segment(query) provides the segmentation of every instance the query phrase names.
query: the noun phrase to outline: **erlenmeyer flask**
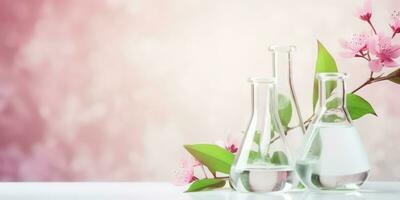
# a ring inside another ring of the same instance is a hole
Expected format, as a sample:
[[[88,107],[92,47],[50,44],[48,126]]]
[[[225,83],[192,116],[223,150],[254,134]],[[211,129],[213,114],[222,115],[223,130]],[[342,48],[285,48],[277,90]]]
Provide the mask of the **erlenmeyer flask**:
[[[280,122],[277,107],[277,97],[275,89],[275,79],[259,78],[250,78],[252,90],[252,117],[237,155],[231,169],[230,176],[230,181],[235,190],[243,192],[264,192],[279,191],[289,187],[288,181],[292,173],[294,167],[286,141],[282,126]]]
[[[307,130],[306,136],[306,140],[301,158],[296,163],[296,171],[302,182],[310,189],[324,190],[335,189],[358,189],[367,179],[369,172],[368,158],[357,131],[353,125],[349,114],[346,108],[346,101],[345,82],[346,74],[342,73],[318,73],[319,85],[319,106],[316,116]]]
[[[293,83],[293,72],[292,68],[293,62],[293,53],[296,48],[292,45],[283,46],[277,45],[273,45],[268,48],[272,55],[272,73],[276,81],[278,97],[278,106],[282,124],[284,129],[285,134],[291,147],[292,152],[291,152],[295,159],[300,156],[300,149],[303,142],[303,137],[306,131],[301,113],[298,102],[296,96]]]

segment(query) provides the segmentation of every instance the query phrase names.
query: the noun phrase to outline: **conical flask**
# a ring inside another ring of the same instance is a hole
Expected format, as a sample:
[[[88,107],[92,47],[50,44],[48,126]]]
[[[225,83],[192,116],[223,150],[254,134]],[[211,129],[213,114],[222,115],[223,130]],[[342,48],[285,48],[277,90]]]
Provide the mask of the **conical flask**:
[[[300,109],[295,92],[293,81],[293,71],[292,67],[293,63],[293,53],[296,48],[292,45],[273,45],[269,47],[272,57],[272,73],[276,81],[277,90],[278,96],[278,105],[281,122],[282,125],[289,144],[290,144],[291,148],[292,154],[294,158],[298,158],[301,153],[301,146],[303,143],[304,135],[306,131]]]
[[[367,155],[357,131],[353,125],[349,114],[346,108],[346,99],[345,84],[346,74],[342,73],[319,73],[317,76],[319,80],[319,104],[316,116],[307,129],[306,140],[303,150],[303,154],[296,163],[296,171],[303,184],[310,189],[315,190],[357,189],[366,181],[369,173],[369,165]]]
[[[284,134],[283,128],[280,122],[277,107],[277,98],[275,86],[275,79],[261,78],[250,78],[252,94],[252,116],[239,150],[231,169],[230,176],[230,182],[235,190],[243,192],[266,192],[279,191],[290,187],[289,181],[294,167],[288,146]]]

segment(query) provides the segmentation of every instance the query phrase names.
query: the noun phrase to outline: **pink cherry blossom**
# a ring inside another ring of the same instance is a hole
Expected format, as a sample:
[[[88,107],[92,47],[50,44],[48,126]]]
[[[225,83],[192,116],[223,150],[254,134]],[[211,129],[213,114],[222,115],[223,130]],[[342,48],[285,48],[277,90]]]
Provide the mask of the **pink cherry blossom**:
[[[181,159],[181,166],[184,167],[194,167],[199,166],[202,164],[199,161],[190,156],[190,157],[185,158]]]
[[[198,180],[198,179],[194,174],[194,167],[201,165],[201,163],[193,158],[194,157],[189,157],[191,158],[186,158],[182,159],[180,165],[179,169],[175,171],[175,177],[174,184],[180,186],[188,184],[193,182],[194,181]]]
[[[223,148],[224,148],[232,153],[236,153],[238,150],[239,144],[240,146],[240,141],[239,137],[233,135],[229,135],[226,140],[227,141],[222,141],[220,140],[216,142],[217,145]]]
[[[360,55],[364,54],[364,51],[368,50],[368,42],[370,37],[371,36],[365,33],[360,33],[362,34],[353,34],[353,37],[350,41],[340,40],[340,43],[343,48],[347,50],[346,52],[342,52],[341,55],[346,58],[355,57],[358,55]]]
[[[380,70],[384,67],[396,67],[400,65],[393,59],[400,57],[400,45],[393,45],[392,42],[391,38],[386,36],[383,34],[378,34],[370,39],[368,46],[369,52],[377,58],[373,59],[369,62],[369,66],[372,71],[375,72],[382,71]]]
[[[391,24],[390,25],[391,28],[393,32],[392,38],[398,33],[400,33],[400,12],[398,11],[394,11],[392,15],[393,20]]]
[[[372,14],[371,2],[370,0],[366,0],[364,3],[364,4],[363,8],[359,8],[357,11],[357,16],[362,20],[367,22],[371,22],[370,21]]]

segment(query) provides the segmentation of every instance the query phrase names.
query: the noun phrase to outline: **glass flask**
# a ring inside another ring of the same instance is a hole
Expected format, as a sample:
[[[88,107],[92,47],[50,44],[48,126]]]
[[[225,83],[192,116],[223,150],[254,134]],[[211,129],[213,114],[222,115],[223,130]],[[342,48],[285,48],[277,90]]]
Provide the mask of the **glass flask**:
[[[319,80],[319,104],[316,116],[310,124],[307,130],[305,143],[302,156],[296,161],[296,171],[303,184],[312,190],[328,190],[357,189],[366,181],[369,173],[369,165],[367,155],[357,131],[353,125],[349,114],[346,108],[346,103],[345,80],[347,75],[343,73],[319,73],[317,76]]]
[[[275,86],[275,79],[261,78],[250,78],[252,97],[252,116],[239,150],[231,169],[230,176],[230,182],[236,191],[247,192],[265,192],[280,191],[291,186],[288,181],[292,174],[294,167],[288,146],[284,134],[283,128],[280,122],[277,107],[277,98]]]
[[[296,49],[294,45],[272,45],[268,48],[272,56],[272,73],[277,81],[278,105],[278,111],[281,117],[281,121],[287,141],[291,148],[291,153],[295,161],[300,157],[303,143],[304,145],[304,136],[306,131],[300,109],[295,92],[293,81],[293,54]],[[302,188],[299,180],[297,176],[291,176],[292,180],[293,188]]]
[[[268,48],[272,55],[272,73],[277,82],[276,81],[278,96],[278,104],[279,112],[285,112],[285,109],[290,111],[285,117],[281,117],[281,122],[283,126],[285,134],[292,148],[292,155],[297,158],[300,154],[301,145],[303,144],[303,137],[306,131],[301,113],[295,92],[293,84],[293,71],[292,67],[293,63],[293,53],[296,48],[292,45],[283,46],[277,45],[273,45]]]

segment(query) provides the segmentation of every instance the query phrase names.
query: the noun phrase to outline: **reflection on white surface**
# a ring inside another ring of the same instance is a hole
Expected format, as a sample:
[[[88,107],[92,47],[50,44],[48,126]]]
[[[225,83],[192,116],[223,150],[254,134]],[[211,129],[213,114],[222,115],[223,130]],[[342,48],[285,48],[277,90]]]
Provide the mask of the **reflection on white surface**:
[[[264,194],[252,193],[244,193],[234,192],[204,192],[187,194],[194,200],[400,200],[400,193],[390,192],[341,192],[315,192],[293,193]]]
[[[243,193],[232,191],[230,189],[202,192],[192,193],[188,193],[188,196],[193,200],[400,200],[400,183],[396,182],[370,182],[364,185],[360,191],[326,191],[322,192],[310,191],[303,191],[284,193],[280,192],[276,193]]]
[[[228,188],[211,191],[190,193],[184,193],[185,187],[176,187],[169,183],[162,183],[158,182],[152,183],[141,183],[123,182],[97,183],[93,182],[77,183],[31,183],[0,183],[0,200],[6,199],[11,200],[78,200],[146,200],[400,200],[400,183],[370,183],[365,186],[358,192],[307,192],[271,193],[243,193],[235,192]]]

